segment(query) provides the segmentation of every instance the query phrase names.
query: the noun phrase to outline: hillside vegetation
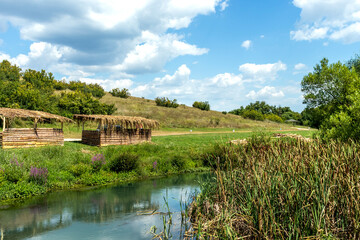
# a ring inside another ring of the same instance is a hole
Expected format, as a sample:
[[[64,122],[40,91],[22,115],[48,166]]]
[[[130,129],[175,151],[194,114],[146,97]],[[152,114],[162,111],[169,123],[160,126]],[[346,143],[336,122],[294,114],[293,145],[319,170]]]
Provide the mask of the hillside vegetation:
[[[182,105],[176,108],[171,108],[156,106],[155,101],[136,97],[122,98],[115,97],[108,93],[101,98],[100,102],[108,104],[114,104],[117,109],[113,115],[138,116],[157,120],[161,123],[161,127],[192,128],[196,127],[199,128],[218,127],[225,128],[241,128],[264,127],[277,127],[282,126],[277,123],[269,122],[271,121],[265,122],[255,121],[243,118],[243,117],[231,114],[225,114],[215,111],[203,111],[199,109]],[[283,125],[284,127],[290,125]]]

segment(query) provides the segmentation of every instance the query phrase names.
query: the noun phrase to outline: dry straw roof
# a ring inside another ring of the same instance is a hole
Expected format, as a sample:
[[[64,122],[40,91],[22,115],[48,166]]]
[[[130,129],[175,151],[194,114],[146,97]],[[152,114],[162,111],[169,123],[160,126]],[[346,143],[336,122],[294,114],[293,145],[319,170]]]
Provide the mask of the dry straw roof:
[[[0,108],[0,115],[1,117],[12,118],[32,118],[37,120],[38,121],[53,119],[60,122],[73,122],[71,119],[61,116],[45,112],[32,110],[19,109],[5,108]]]
[[[74,115],[74,119],[78,121],[78,122],[89,121],[101,121],[102,124],[113,125],[117,124],[121,125],[126,128],[155,128],[159,127],[159,122],[155,120],[148,119],[140,117],[117,116],[104,115]]]

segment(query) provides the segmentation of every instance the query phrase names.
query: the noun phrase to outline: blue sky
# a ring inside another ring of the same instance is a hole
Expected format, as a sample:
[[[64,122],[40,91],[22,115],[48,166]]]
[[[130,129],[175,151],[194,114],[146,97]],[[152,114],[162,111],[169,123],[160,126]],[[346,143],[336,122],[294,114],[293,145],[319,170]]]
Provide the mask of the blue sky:
[[[53,1],[39,0],[0,0],[0,60],[6,59],[24,69],[43,69],[53,72],[57,79],[78,80],[90,83],[98,83],[108,90],[115,88],[128,88],[133,96],[153,99],[158,96],[163,97],[176,98],[178,102],[190,105],[195,101],[209,101],[212,109],[228,111],[258,100],[263,100],[273,105],[290,106],[293,110],[300,111],[305,107],[302,103],[300,81],[324,56],[332,62],[340,61],[345,62],[360,52],[360,0],[295,0],[291,1],[245,0],[135,0],[131,1],[105,0]]]

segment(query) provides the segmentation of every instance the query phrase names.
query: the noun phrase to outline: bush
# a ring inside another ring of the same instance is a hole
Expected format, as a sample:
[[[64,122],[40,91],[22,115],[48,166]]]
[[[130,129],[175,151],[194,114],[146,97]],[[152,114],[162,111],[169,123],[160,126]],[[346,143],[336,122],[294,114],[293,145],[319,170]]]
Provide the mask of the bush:
[[[282,118],[280,116],[273,114],[266,114],[265,117],[267,119],[274,122],[278,122],[280,123],[284,122]]]
[[[113,96],[123,98],[127,98],[131,96],[131,95],[128,89],[124,88],[120,90],[119,88],[114,88],[116,89],[112,89],[109,93]]]
[[[183,156],[176,155],[172,157],[171,162],[172,166],[176,168],[178,170],[183,170],[185,167],[186,162]]]
[[[121,153],[121,154],[110,161],[109,165],[109,169],[114,172],[123,172],[135,170],[138,166],[139,162],[139,157],[136,155],[129,153]]]
[[[14,157],[11,161],[10,159],[10,164],[7,166],[2,170],[5,176],[5,179],[10,182],[16,183],[20,180],[21,180],[24,174],[23,171],[24,171],[23,164],[24,163],[19,163],[16,157]]]
[[[242,115],[245,119],[246,118],[254,120],[263,121],[264,119],[264,115],[259,112],[255,110],[245,110]]]
[[[82,175],[83,174],[84,174],[91,171],[92,167],[89,165],[83,163],[79,163],[77,164],[76,164],[70,167],[69,171],[75,176],[77,177]]]
[[[208,111],[210,110],[210,106],[208,101],[202,102],[195,101],[192,106],[195,108],[197,108],[203,110]]]
[[[161,97],[163,98],[158,97],[156,98],[155,99],[156,105],[159,106],[167,107],[172,108],[176,108],[180,105],[178,104],[176,99],[172,100],[171,100],[166,97]]]

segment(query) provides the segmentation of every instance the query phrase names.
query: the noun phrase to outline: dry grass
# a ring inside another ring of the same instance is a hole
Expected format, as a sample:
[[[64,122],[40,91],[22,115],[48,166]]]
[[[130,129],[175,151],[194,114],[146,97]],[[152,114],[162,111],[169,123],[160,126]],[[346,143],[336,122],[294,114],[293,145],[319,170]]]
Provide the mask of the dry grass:
[[[245,119],[237,115],[227,114],[226,115],[216,111],[204,111],[191,107],[181,105],[177,108],[169,108],[157,106],[156,105],[155,101],[136,97],[130,97],[126,99],[115,97],[108,93],[101,99],[101,102],[109,104],[115,104],[117,110],[114,115],[137,116],[152,119],[159,121],[162,127],[193,128],[193,127],[200,128],[211,128],[209,127],[218,128],[251,128],[255,127],[276,128],[283,126],[290,126],[288,125],[282,125],[277,123],[256,121]]]

